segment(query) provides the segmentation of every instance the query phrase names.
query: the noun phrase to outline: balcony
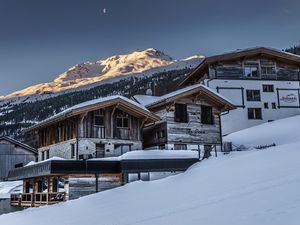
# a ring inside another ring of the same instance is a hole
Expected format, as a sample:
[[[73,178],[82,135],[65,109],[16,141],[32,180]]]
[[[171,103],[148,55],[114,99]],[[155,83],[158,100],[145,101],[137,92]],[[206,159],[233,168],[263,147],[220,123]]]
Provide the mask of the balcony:
[[[66,193],[64,192],[52,192],[50,193],[37,193],[35,194],[31,193],[15,194],[11,194],[11,206],[26,207],[35,207],[43,205],[47,205],[54,204],[66,201]]]

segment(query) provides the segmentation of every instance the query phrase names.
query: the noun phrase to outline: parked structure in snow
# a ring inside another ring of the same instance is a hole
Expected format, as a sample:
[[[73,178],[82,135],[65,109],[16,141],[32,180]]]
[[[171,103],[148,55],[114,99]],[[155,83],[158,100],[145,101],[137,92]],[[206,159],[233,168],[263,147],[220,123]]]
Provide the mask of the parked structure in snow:
[[[167,94],[163,96],[159,96],[137,95],[133,97],[136,101],[143,105],[162,119],[154,124],[150,124],[143,129],[144,143],[144,149],[158,149],[181,150],[191,149],[192,150],[198,150],[206,148],[211,148],[217,145],[222,146],[222,140],[220,120],[220,113],[234,109],[235,107],[230,101],[201,84],[196,84]]]
[[[9,137],[1,137],[0,140],[0,181],[6,179],[10,170],[19,167],[21,167],[31,161],[35,161],[36,159],[37,154],[37,150],[29,146]]]
[[[138,150],[142,149],[142,129],[145,124],[158,121],[159,117],[149,111],[144,107],[131,100],[121,96],[110,96],[108,97],[93,100],[76,105],[56,115],[29,128],[26,132],[36,132],[39,138],[39,161],[47,159],[55,156],[67,159],[78,159],[99,158],[111,156],[117,156],[131,150]]]
[[[215,90],[229,99],[235,104],[238,109],[222,116],[222,121],[223,135],[263,123],[299,114],[300,112],[299,84],[300,80],[300,56],[270,48],[260,47],[254,48],[246,49],[208,57],[182,82],[182,86],[191,85],[197,83],[201,83]]]

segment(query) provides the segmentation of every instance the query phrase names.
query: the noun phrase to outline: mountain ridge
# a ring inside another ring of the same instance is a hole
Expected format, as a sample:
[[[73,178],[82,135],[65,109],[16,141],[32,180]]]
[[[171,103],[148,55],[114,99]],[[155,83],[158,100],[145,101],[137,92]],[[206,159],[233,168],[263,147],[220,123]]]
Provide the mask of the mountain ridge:
[[[17,103],[27,101],[34,101],[43,98],[51,97],[64,92],[79,89],[90,88],[96,85],[100,85],[102,83],[112,82],[130,76],[141,75],[145,76],[160,72],[188,67],[194,67],[203,60],[204,56],[199,55],[193,56],[180,60],[176,60],[159,50],[153,48],[149,48],[141,51],[135,51],[128,54],[111,56],[94,62],[89,61],[81,63],[75,65],[56,77],[53,81],[37,84],[9,94],[5,96],[0,96],[0,100],[3,104],[8,101],[14,101]]]

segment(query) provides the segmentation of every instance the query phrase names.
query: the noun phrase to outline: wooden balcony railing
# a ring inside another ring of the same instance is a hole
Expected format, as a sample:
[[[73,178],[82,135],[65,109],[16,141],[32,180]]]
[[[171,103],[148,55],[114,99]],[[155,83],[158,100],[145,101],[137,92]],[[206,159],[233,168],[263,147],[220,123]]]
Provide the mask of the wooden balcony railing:
[[[51,193],[37,193],[35,194],[31,193],[15,194],[11,194],[11,205],[14,206],[24,206],[22,207],[37,206],[44,205],[55,204],[57,203],[66,201],[66,193],[64,192],[53,192]]]

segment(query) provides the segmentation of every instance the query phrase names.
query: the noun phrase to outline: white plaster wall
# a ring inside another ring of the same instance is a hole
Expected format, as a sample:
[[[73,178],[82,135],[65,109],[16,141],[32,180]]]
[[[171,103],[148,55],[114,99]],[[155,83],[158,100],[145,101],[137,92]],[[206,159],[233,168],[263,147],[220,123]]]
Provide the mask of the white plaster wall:
[[[278,100],[276,88],[285,89],[299,89],[299,82],[295,81],[279,81],[257,80],[225,80],[215,79],[208,82],[208,80],[205,80],[205,84],[211,88],[215,90],[219,87],[244,87],[244,98],[245,108],[238,108],[235,110],[229,112],[229,114],[222,116],[221,120],[222,122],[222,131],[223,135],[267,122],[271,120],[275,120],[284,118],[300,114],[300,108],[278,108]],[[242,100],[241,92],[239,91],[226,90],[222,89],[219,93],[230,99],[233,103],[237,104],[241,104]],[[255,102],[247,101],[246,96],[246,89],[250,89],[260,90],[261,98],[261,102]],[[262,109],[262,120],[248,120],[248,107],[252,108],[255,107]],[[274,92],[263,92],[262,85],[267,84],[274,85]],[[269,108],[267,109],[264,108],[264,102],[268,102]],[[272,102],[276,102],[276,109],[272,109]],[[294,106],[299,106],[299,102],[295,102],[290,104]],[[295,93],[298,91],[292,91],[292,90],[285,93]]]

